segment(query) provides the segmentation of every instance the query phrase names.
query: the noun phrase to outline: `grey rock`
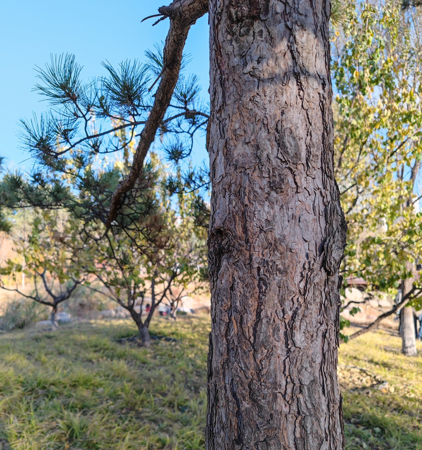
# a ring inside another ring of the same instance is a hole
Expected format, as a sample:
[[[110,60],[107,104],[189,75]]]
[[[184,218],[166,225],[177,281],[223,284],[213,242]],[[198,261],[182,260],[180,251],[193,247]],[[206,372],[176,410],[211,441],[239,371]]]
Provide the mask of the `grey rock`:
[[[72,321],[72,319],[69,313],[65,312],[61,312],[56,314],[56,321],[64,323],[68,323]]]

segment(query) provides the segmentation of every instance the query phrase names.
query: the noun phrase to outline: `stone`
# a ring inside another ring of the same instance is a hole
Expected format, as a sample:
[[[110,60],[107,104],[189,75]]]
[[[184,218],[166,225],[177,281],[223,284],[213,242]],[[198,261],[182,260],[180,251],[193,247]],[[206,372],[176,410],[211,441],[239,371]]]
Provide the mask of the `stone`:
[[[43,321],[39,321],[35,323],[35,326],[38,327],[51,327],[52,325],[51,321],[49,320],[45,320]]]
[[[65,312],[61,312],[56,314],[56,321],[64,323],[68,323],[72,321],[72,319],[69,313]]]
[[[111,318],[116,316],[116,311],[114,310],[105,310],[100,312],[100,316],[108,318]]]
[[[368,302],[370,306],[374,308],[378,308],[379,304],[378,300],[374,299],[370,299],[372,300],[368,300],[370,301]]]
[[[381,308],[390,308],[392,307],[392,303],[391,303],[386,299],[380,299],[378,303]]]
[[[130,313],[124,308],[120,306],[116,308],[115,313],[115,317],[122,318],[126,318],[130,317]]]
[[[347,300],[350,301],[362,301],[363,299],[363,295],[361,291],[359,289],[355,288],[346,288],[345,291],[345,295]]]

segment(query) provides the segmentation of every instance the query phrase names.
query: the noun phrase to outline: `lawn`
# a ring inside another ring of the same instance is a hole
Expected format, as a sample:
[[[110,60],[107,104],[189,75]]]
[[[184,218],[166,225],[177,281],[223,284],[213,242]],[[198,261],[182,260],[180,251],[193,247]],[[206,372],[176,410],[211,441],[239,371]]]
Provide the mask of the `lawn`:
[[[340,347],[339,368],[339,376],[344,398],[344,416],[345,420],[346,448],[351,450],[364,449],[397,449],[422,450],[422,342],[417,342],[419,357],[406,357],[401,354],[401,339],[384,330],[376,333],[368,333]]]
[[[160,449],[203,449],[206,402],[206,365],[209,325],[207,317],[185,317],[174,323],[164,319],[156,320],[152,327],[154,339],[151,349],[140,348],[130,338],[135,335],[135,328],[129,321],[91,322],[78,323],[62,326],[60,331],[55,333],[36,330],[21,331],[0,335],[0,449],[26,450],[81,449],[119,450]],[[383,332],[366,335],[340,348],[340,379],[343,387],[347,449],[422,449],[422,357],[406,358],[399,354],[400,340]]]

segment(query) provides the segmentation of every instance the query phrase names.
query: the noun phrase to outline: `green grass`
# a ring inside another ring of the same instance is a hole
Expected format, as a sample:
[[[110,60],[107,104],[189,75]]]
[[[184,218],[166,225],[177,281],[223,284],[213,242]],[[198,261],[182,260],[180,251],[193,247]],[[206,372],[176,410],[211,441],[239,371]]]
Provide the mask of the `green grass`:
[[[152,349],[144,349],[133,344],[116,342],[120,338],[134,335],[135,331],[130,322],[119,321],[84,324],[63,327],[60,332],[51,333],[33,332],[14,332],[0,337],[0,450],[2,440],[8,440],[11,449],[27,450],[68,449],[113,449],[117,450],[166,448],[199,449],[204,447],[204,422],[206,403],[205,379],[206,375],[207,321],[195,319],[184,319],[175,324],[159,319],[153,328],[153,333],[174,337],[177,341],[154,340]]]
[[[35,330],[11,332],[0,336],[0,450],[8,448],[15,450],[76,450],[203,449],[206,403],[206,364],[209,322],[205,317],[193,318],[185,317],[174,323],[164,319],[156,320],[152,327],[152,334],[173,337],[176,341],[154,340],[151,349],[141,348],[132,343],[117,341],[135,334],[135,327],[128,321],[95,322],[66,325],[58,332],[44,332]],[[387,449],[414,450],[422,449],[422,357],[406,358],[400,354],[400,339],[381,333],[366,335],[340,348],[341,380],[348,386],[344,391],[345,428],[348,450],[363,449]],[[380,389],[368,387],[373,379],[389,382]],[[361,371],[344,366],[350,366],[366,369],[361,377]]]
[[[422,444],[422,342],[417,342],[419,357],[406,357],[400,353],[401,347],[401,338],[392,336],[386,332],[380,331],[376,333],[368,333],[346,344],[341,344],[339,362],[341,372],[349,375],[349,389],[343,389],[346,444],[348,450],[373,449],[421,450]],[[353,367],[360,368],[385,383],[378,387],[382,389],[365,389],[365,385],[371,383],[354,380],[357,371]]]

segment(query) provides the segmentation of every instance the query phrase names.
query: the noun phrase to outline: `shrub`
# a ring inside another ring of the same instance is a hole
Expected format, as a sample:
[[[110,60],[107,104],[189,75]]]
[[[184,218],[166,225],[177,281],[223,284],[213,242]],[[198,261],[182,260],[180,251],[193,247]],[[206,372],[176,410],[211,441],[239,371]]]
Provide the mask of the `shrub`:
[[[22,329],[29,325],[34,323],[40,317],[40,305],[30,301],[24,300],[9,302],[3,314],[0,318],[0,329],[4,331],[10,331],[16,329]]]

